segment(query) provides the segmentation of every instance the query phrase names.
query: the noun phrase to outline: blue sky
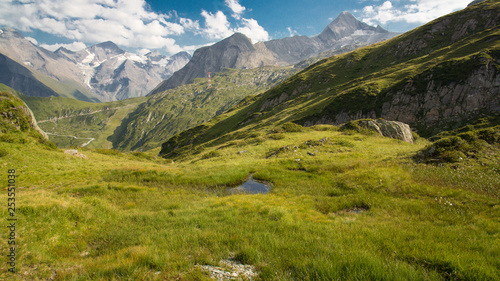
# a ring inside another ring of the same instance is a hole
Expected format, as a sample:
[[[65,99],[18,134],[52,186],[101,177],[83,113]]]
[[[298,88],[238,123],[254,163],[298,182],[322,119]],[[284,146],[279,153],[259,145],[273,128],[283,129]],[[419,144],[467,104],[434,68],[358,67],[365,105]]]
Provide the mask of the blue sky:
[[[151,50],[156,50],[169,55],[182,51],[192,52],[199,47],[217,42],[236,32],[244,33],[255,42],[281,38],[296,35],[314,36],[318,34],[335,18],[343,11],[349,11],[360,20],[372,25],[380,25],[389,31],[404,32],[438,17],[466,7],[471,0],[290,0],[286,1],[268,0],[90,0],[0,0],[0,26],[16,28],[34,43],[52,51],[62,46],[75,51],[100,42],[112,41],[121,47],[130,51],[143,54]]]

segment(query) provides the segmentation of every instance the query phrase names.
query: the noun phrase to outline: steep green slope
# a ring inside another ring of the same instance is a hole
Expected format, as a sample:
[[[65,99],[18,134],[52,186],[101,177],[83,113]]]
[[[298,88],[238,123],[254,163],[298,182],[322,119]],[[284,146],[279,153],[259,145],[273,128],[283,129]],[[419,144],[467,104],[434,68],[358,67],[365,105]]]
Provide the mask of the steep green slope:
[[[146,150],[159,147],[164,140],[180,132],[210,119],[230,109],[244,98],[250,95],[256,95],[283,81],[298,70],[292,67],[263,67],[254,69],[245,70],[227,69],[222,72],[212,74],[212,87],[207,89],[207,78],[195,79],[193,83],[188,84],[150,96],[146,102],[142,104],[124,120],[112,137],[113,147],[122,150]]]
[[[111,148],[111,143],[106,139],[111,135],[125,117],[140,104],[146,100],[146,98],[138,98],[112,102],[102,103],[96,103],[86,102],[70,98],[58,97],[31,97],[20,95],[20,96],[32,110],[38,121],[39,126],[49,135],[49,139],[55,143],[58,147],[80,146],[84,145],[93,148]]]
[[[84,149],[85,159],[49,149],[35,142],[20,144],[0,141],[0,162],[6,169],[16,169],[16,224],[16,273],[9,273],[6,261],[0,275],[2,280],[195,280],[212,280],[208,268],[223,267],[226,260],[244,264],[256,275],[252,280],[430,280],[498,280],[500,276],[499,244],[500,226],[500,189],[499,160],[482,165],[471,163],[436,166],[416,163],[410,158],[429,143],[423,138],[412,144],[378,136],[342,132],[336,126],[325,125],[302,128],[298,125],[290,132],[258,135],[218,146],[188,157],[188,161],[172,163],[161,159],[149,162],[143,157],[146,153],[104,153]],[[271,184],[270,194],[230,194],[227,189],[245,181],[249,176]],[[8,249],[8,232],[4,231],[0,244],[1,249]],[[7,202],[7,192],[1,192],[0,201]],[[0,209],[4,218],[8,217],[7,206]]]
[[[406,122],[423,135],[430,135],[441,130],[460,126],[482,117],[500,113],[498,76],[500,72],[500,3],[496,1],[486,1],[458,12],[448,15],[388,41],[357,50],[347,54],[329,58],[313,65],[260,96],[254,103],[226,116],[173,137],[162,145],[161,155],[178,155],[196,145],[212,141],[211,145],[229,140],[246,136],[257,130],[270,129],[291,120],[304,125],[323,124],[338,124],[361,118],[381,118]]]
[[[0,83],[0,142],[19,144],[23,144],[35,142],[43,145],[49,148],[55,148],[54,144],[48,141],[47,137],[43,131],[38,126],[32,112],[24,102],[15,95],[20,94],[12,89]],[[0,154],[8,154],[8,151],[0,151]]]

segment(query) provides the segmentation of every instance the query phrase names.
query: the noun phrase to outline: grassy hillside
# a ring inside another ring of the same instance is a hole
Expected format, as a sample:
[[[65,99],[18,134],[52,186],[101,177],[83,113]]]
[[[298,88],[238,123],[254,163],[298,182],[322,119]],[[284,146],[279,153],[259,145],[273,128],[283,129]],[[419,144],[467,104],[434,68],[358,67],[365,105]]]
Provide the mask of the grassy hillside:
[[[500,186],[499,143],[489,148],[494,161],[472,160],[457,163],[434,165],[415,162],[414,157],[431,143],[421,138],[414,144],[374,135],[340,130],[335,126],[323,125],[306,128],[285,126],[270,134],[261,133],[184,156],[184,161],[175,163],[144,153],[122,153],[110,150],[81,150],[88,158],[84,159],[48,149],[36,142],[16,143],[0,141],[0,163],[7,169],[16,169],[17,198],[16,274],[1,270],[0,276],[9,280],[57,279],[62,280],[209,280],[210,273],[201,266],[220,266],[230,271],[221,261],[230,260],[251,266],[258,280],[496,280],[500,277],[499,253]],[[267,182],[272,186],[270,193],[254,195],[229,195],[226,189],[242,182],[251,175],[255,179]],[[6,250],[8,232],[1,231],[0,247]],[[1,192],[0,200],[7,202],[7,192]],[[2,207],[0,214],[7,218],[7,207]]]
[[[428,140],[414,133],[414,144],[383,137],[367,129],[359,129],[353,125],[340,127],[323,124],[304,127],[298,121],[312,124],[339,101],[346,107],[376,110],[377,98],[394,95],[411,77],[416,90],[431,75],[447,85],[451,76],[456,84],[474,68],[497,67],[497,30],[493,29],[457,38],[453,46],[446,45],[443,38],[437,41],[427,40],[434,47],[398,57],[397,46],[421,37],[405,37],[320,62],[261,95],[241,97],[234,107],[207,122],[172,137],[162,148],[163,157],[157,157],[159,150],[123,153],[117,150],[78,148],[85,158],[67,154],[45,141],[25,124],[26,115],[19,110],[22,102],[6,92],[0,102],[0,164],[4,169],[5,180],[15,170],[15,195],[4,186],[0,201],[10,203],[15,196],[15,213],[5,205],[0,210],[3,219],[15,217],[15,249],[11,250],[11,230],[0,231],[0,248],[4,254],[0,269],[0,279],[13,280],[211,280],[216,270],[237,274],[235,263],[248,271],[238,277],[242,280],[307,280],[500,280],[500,130],[498,116],[470,119],[468,125],[442,131]],[[75,129],[81,117],[105,121],[104,108],[54,97],[53,107],[39,112],[40,116],[57,117],[52,124],[72,119]],[[171,103],[148,100],[136,109],[151,107],[146,119],[160,118],[156,111],[181,107],[188,113],[187,100],[196,101],[196,97],[223,103],[227,97],[213,96],[220,76],[210,91],[192,84],[194,96],[184,93],[179,101],[165,93]],[[235,194],[230,191],[250,178],[271,186],[267,194]],[[454,17],[481,10],[483,17],[498,9],[497,1],[487,1],[453,16],[446,22],[455,26]],[[386,68],[370,62],[381,61],[386,51],[396,54],[397,61]],[[15,253],[15,273],[8,272],[12,265],[6,262],[8,253]],[[143,122],[127,128],[140,131],[149,122]],[[360,91],[366,85],[381,92]],[[33,99],[27,102],[45,104],[45,100]],[[231,75],[249,73],[230,70]],[[430,29],[441,21],[422,27]],[[71,130],[71,122],[64,129]]]
[[[278,84],[298,71],[298,68],[288,67],[281,68],[275,67],[263,67],[254,69],[245,70],[227,69],[222,72],[212,74],[212,87],[207,89],[207,78],[196,79],[191,83],[153,95],[126,118],[112,137],[113,147],[122,150],[146,150],[159,147],[164,140],[176,134],[206,121],[228,110],[238,103],[247,96],[259,94]]]
[[[495,81],[500,72],[500,32],[497,25],[500,20],[500,3],[496,1],[486,1],[453,14],[444,17],[390,40],[318,62],[261,95],[255,102],[232,114],[175,136],[163,145],[162,154],[183,153],[183,148],[190,150],[194,146],[215,144],[250,134],[254,130],[265,128],[271,129],[275,126],[290,121],[306,125],[326,123],[337,124],[361,118],[382,118],[407,122],[422,135],[429,136],[443,129],[456,128],[483,117],[498,114],[498,100],[494,93],[498,87]],[[455,93],[462,94],[456,101]]]
[[[69,98],[59,97],[30,97],[22,95],[20,96],[32,110],[37,119],[39,127],[49,134],[49,138],[59,147],[79,146],[88,143],[88,147],[95,148],[111,148],[112,144],[108,139],[119,125],[126,115],[132,111],[140,104],[146,100],[146,98],[138,98],[112,102],[102,103],[96,103],[86,102]]]

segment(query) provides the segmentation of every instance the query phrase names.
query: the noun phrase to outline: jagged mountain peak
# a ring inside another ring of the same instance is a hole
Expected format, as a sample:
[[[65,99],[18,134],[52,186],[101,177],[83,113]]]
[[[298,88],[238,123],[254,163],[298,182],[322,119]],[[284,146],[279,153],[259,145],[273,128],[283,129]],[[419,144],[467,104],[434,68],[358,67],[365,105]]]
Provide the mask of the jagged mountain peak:
[[[191,57],[189,53],[185,51],[181,51],[183,52],[180,52],[171,56],[171,60],[172,58],[185,57],[189,58]]]
[[[114,43],[110,41],[106,41],[106,42],[99,43],[88,48],[86,50],[92,53],[95,53],[99,60],[104,60],[117,55],[125,54],[126,52],[120,48]]]
[[[387,33],[387,31],[381,27],[374,27],[360,21],[347,11],[344,11],[325,28],[318,36],[321,41],[326,42],[337,41],[343,38],[347,37],[351,35],[355,32],[359,30],[366,31],[370,31],[376,33]]]
[[[105,41],[107,42],[98,43],[92,47],[105,49],[121,53],[124,53],[125,51],[118,47],[114,42],[110,41]]]
[[[64,53],[71,54],[75,53],[75,52],[63,47],[58,48],[55,52],[54,50],[54,53],[59,54]]]
[[[264,65],[265,57],[251,57],[251,55],[257,53],[256,49],[249,38],[243,34],[239,33],[235,33],[229,37],[210,46],[200,48],[195,51],[191,59],[183,68],[176,72],[167,80],[163,82],[148,95],[152,95],[178,86],[189,82],[194,78],[203,77],[208,72],[216,72],[226,68],[248,68],[257,67],[254,65]]]
[[[222,48],[226,49],[232,47],[237,47],[242,51],[252,51],[255,49],[254,48],[251,41],[248,37],[241,33],[234,33],[234,34],[227,38],[211,46],[212,47]]]

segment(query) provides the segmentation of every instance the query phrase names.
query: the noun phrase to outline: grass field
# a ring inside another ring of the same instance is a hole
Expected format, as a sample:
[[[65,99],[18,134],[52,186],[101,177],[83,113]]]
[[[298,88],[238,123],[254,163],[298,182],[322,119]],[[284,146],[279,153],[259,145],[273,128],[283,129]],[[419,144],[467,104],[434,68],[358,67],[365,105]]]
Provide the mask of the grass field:
[[[198,265],[220,265],[219,261],[228,259],[255,266],[258,280],[498,280],[500,276],[500,192],[499,162],[497,154],[452,163],[432,164],[417,163],[413,157],[430,143],[422,138],[411,144],[388,138],[340,130],[336,127],[324,125],[296,132],[257,132],[252,136],[188,154],[174,161],[155,157],[158,150],[125,154],[112,150],[81,150],[89,159],[75,157],[32,141],[21,143],[0,142],[1,161],[7,181],[7,169],[16,169],[16,274],[7,272],[6,258],[8,234],[5,228],[1,233],[2,260],[0,277],[12,280],[210,280],[209,274]],[[249,175],[273,185],[270,194],[228,196],[225,190],[244,181]],[[7,189],[3,187],[0,202],[7,202]],[[7,218],[7,206],[3,204],[2,217]],[[490,146],[493,152],[499,146]]]

